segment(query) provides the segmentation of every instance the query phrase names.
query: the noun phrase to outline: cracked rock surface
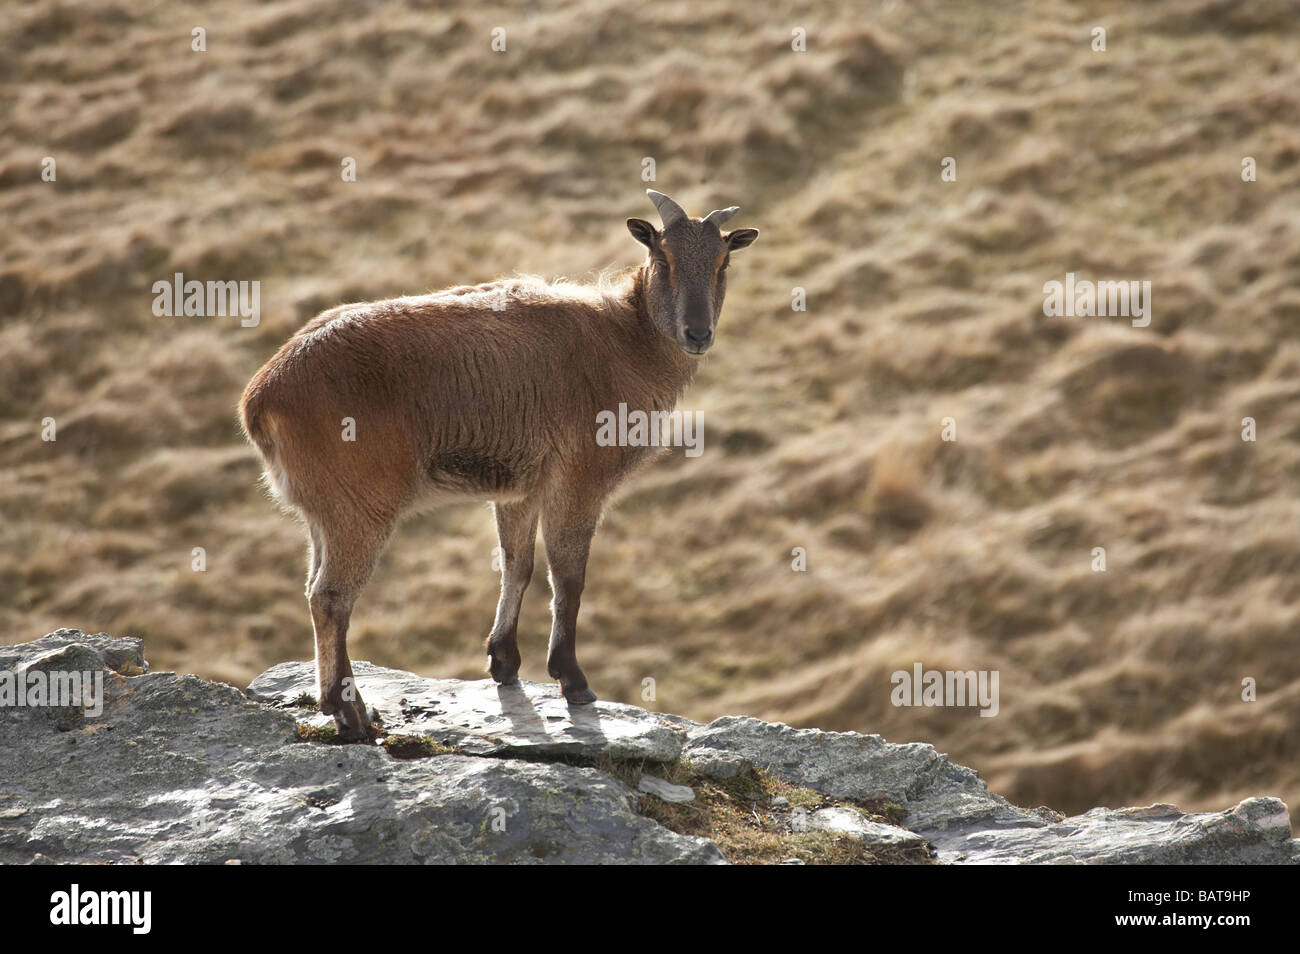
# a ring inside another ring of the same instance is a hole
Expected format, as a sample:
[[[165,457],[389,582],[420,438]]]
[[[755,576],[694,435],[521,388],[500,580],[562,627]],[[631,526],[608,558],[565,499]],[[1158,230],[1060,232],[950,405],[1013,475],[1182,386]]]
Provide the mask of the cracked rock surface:
[[[533,758],[564,756],[591,758],[601,756],[664,762],[676,761],[684,745],[686,721],[676,726],[662,716],[634,706],[605,702],[584,706],[569,706],[555,685],[521,681],[511,686],[499,686],[489,679],[470,681],[426,678],[357,661],[353,666],[363,699],[382,714],[386,733],[419,735],[472,754]],[[287,708],[317,691],[314,662],[289,662],[270,668],[248,686],[248,698]],[[325,726],[333,720],[315,712],[314,704],[299,713],[299,721]]]
[[[378,747],[297,743],[294,713],[249,700],[237,689],[186,675],[144,672],[141,642],[62,631],[37,642],[4,648],[0,661],[12,670],[73,646],[78,669],[94,665],[105,673],[105,707],[98,719],[87,715],[74,726],[55,727],[38,707],[0,709],[0,863],[54,862],[245,863],[471,863],[475,862],[646,863],[719,863],[723,856],[710,841],[675,834],[634,811],[626,785],[595,769],[474,755],[398,761]]]
[[[247,692],[192,676],[148,671],[142,640],[60,630],[36,641],[0,648],[0,681],[71,671],[101,674],[104,709],[0,704],[0,862],[226,863],[724,863],[722,852],[708,839],[677,834],[638,812],[635,792],[605,771],[553,761],[616,759],[669,763],[684,757],[700,774],[726,780],[751,765],[834,798],[902,809],[902,827],[869,822],[848,808],[821,809],[809,818],[810,830],[847,833],[878,844],[933,844],[940,863],[1300,863],[1286,805],[1274,798],[1250,798],[1225,812],[1186,815],[1169,806],[1095,810],[1067,819],[1047,809],[1023,810],[988,790],[977,774],[922,743],[891,744],[877,736],[801,729],[744,717],[723,717],[707,725],[614,702],[569,708],[552,685],[428,679],[363,663],[353,664],[361,691],[390,734],[423,736],[459,751],[453,755],[399,761],[377,746],[300,743],[296,723],[327,724],[305,701],[315,691],[312,663],[284,663],[255,678]]]

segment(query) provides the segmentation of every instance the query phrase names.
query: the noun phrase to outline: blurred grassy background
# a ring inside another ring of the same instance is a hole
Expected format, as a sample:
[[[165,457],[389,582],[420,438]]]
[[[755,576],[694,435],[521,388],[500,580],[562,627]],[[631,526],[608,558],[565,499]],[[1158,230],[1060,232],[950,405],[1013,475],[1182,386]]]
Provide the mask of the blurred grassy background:
[[[628,488],[598,533],[580,627],[581,658],[601,697],[639,703],[642,678],[657,680],[657,707],[705,720],[728,712],[935,743],[1019,803],[1073,810],[1162,800],[1202,809],[1269,792],[1300,804],[1300,343],[1300,22],[1284,0],[1121,2],[621,3],[183,3],[11,2],[0,37],[0,639],[18,643],[60,626],[144,636],[152,663],[243,684],[269,664],[311,655],[302,529],[267,502],[234,415],[243,384],[299,324],[336,302],[416,293],[521,271],[578,278],[641,258],[622,219],[650,216],[640,159],[657,159],[655,183],[697,214],[734,202],[764,237],[736,261],[719,341],[683,406],[706,411],[706,453],[669,458]],[[400,529],[353,617],[352,657],[435,675],[480,678],[497,583],[488,508],[472,504],[421,515]],[[1153,282],[1154,322],[1144,330],[1117,319],[1045,319],[1041,286],[1067,273]],[[919,661],[929,668],[999,669],[1002,713],[891,707],[888,674]],[[154,318],[151,285],[179,270],[191,280],[261,280],[263,320]],[[544,679],[547,588],[539,569],[520,624],[525,678]],[[1241,182],[1242,156],[1257,158],[1259,182]],[[941,418],[958,420],[958,442],[939,441]],[[1241,702],[1241,678],[1258,679],[1259,701]],[[1258,443],[1239,439],[1243,416],[1258,420]],[[40,181],[41,157],[57,158],[57,182]],[[791,572],[791,548],[807,548],[808,572]],[[357,158],[358,182],[341,181],[341,157]],[[957,182],[940,182],[942,157],[957,158]],[[1108,571],[1091,572],[1094,546],[1107,547]],[[807,289],[808,312],[791,312],[793,287]],[[58,421],[57,443],[39,440],[45,416]],[[192,28],[206,29],[207,53],[190,51]],[[207,549],[207,572],[190,571],[194,546]],[[807,30],[807,53],[790,50],[793,28]],[[507,52],[490,51],[493,28],[506,29]],[[1090,49],[1097,25],[1108,29],[1107,52]]]

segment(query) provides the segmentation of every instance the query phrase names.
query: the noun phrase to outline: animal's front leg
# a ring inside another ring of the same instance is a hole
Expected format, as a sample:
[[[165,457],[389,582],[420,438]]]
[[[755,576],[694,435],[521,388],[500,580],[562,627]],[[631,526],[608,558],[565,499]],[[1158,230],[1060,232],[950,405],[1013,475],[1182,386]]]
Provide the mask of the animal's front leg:
[[[320,711],[324,714],[333,716],[339,737],[344,741],[356,741],[365,739],[370,735],[372,722],[378,721],[378,713],[368,708],[361,696],[351,669],[350,662],[344,660],[341,668],[324,665],[318,659],[318,679],[320,695]]]
[[[539,507],[531,500],[510,503],[499,503],[494,506],[502,555],[502,585],[495,621],[486,643],[489,673],[498,684],[507,685],[516,683],[521,659],[517,644],[517,627],[522,598],[532,576]]]
[[[562,692],[569,703],[582,704],[594,702],[596,697],[576,659],[576,626],[591,541],[599,514],[591,511],[590,505],[575,502],[567,506],[560,506],[542,513],[543,533],[553,595],[552,609],[553,621],[547,660],[548,673],[559,681]]]

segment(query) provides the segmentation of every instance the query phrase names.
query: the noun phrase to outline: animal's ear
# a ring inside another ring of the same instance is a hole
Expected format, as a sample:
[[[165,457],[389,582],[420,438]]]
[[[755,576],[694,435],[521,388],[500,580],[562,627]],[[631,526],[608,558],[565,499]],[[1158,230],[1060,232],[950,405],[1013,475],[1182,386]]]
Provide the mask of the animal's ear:
[[[656,230],[650,222],[639,218],[627,218],[627,227],[634,238],[648,248],[653,250],[657,237]]]
[[[725,241],[728,249],[732,251],[744,248],[753,243],[757,238],[759,234],[759,230],[751,228],[733,230],[725,235]]]

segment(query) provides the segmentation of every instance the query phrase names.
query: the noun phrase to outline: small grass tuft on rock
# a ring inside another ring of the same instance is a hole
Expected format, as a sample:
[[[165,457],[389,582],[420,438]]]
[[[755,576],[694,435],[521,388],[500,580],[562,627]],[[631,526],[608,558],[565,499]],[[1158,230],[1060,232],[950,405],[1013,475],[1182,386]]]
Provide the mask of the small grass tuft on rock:
[[[460,750],[443,744],[425,736],[399,735],[390,735],[382,740],[381,745],[392,758],[403,760],[423,759],[447,755],[465,754]]]
[[[336,728],[333,723],[317,726],[299,722],[295,728],[296,739],[300,742],[311,742],[323,744],[341,744]]]
[[[635,792],[642,772],[655,775],[674,784],[690,786],[696,793],[694,802],[670,803],[652,795],[637,793],[640,812],[676,833],[710,838],[733,864],[774,864],[794,860],[813,865],[933,864],[933,853],[926,848],[873,845],[851,835],[796,830],[792,824],[793,812],[840,806],[854,809],[871,821],[898,826],[906,812],[895,803],[869,804],[831,797],[810,788],[786,783],[755,767],[727,779],[713,779],[700,774],[686,761],[652,763],[603,757],[588,764],[623,781]]]

